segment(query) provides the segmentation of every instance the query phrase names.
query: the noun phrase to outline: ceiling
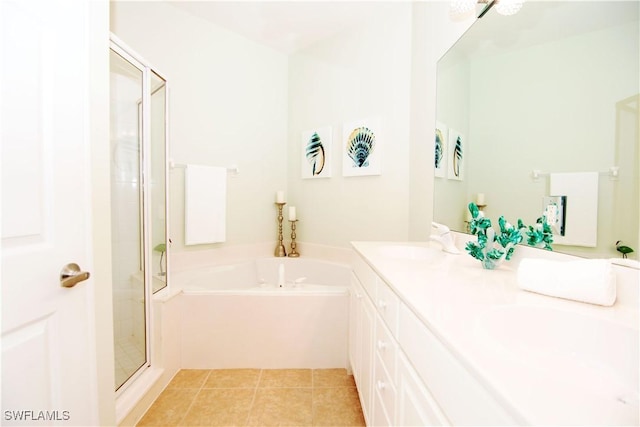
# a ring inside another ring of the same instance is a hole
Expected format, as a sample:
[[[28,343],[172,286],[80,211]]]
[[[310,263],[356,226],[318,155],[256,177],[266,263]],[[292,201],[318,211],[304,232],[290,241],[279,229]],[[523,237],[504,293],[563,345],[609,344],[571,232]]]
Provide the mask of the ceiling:
[[[332,36],[346,29],[384,16],[390,7],[401,2],[397,0],[376,1],[370,0],[317,0],[313,1],[299,0],[280,1],[270,0],[253,1],[239,0],[164,0],[182,10],[256,42],[270,47],[285,54],[290,54],[307,47],[318,41]],[[531,1],[524,4],[523,11],[512,17],[492,17],[497,21],[502,21],[501,25],[510,26],[516,34],[518,30],[526,36],[527,29],[534,27],[548,27],[551,34],[560,29],[568,34],[594,30],[609,24],[609,20],[615,21],[637,19],[637,13],[629,13],[625,16],[618,16],[602,7],[603,1],[571,2],[553,3],[552,12],[538,12],[538,8],[546,7],[549,2],[543,5]],[[627,1],[630,8],[637,7],[637,1]],[[487,34],[486,39],[491,41],[491,34]],[[593,14],[591,8],[601,12]]]
[[[239,0],[209,1],[173,0],[168,3],[182,10],[264,45],[286,54],[290,54],[304,48],[318,41],[332,36],[348,28],[382,15],[395,2],[389,1],[247,1]]]

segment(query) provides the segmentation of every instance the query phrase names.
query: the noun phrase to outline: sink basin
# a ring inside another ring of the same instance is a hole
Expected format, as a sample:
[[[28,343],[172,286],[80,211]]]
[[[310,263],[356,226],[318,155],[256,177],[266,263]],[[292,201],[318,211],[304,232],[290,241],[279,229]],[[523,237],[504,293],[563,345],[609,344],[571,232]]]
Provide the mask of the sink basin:
[[[605,396],[605,400],[616,405],[618,413],[638,413],[639,351],[639,338],[637,329],[596,317],[552,308],[529,306],[506,306],[491,310],[480,317],[475,326],[474,332],[484,345],[488,346],[503,358],[527,365],[553,383],[558,381],[571,386],[574,397],[587,396]]]
[[[404,260],[414,260],[418,261],[433,260],[443,255],[440,250],[432,247],[412,245],[384,245],[379,248],[379,253],[383,256],[388,258]]]

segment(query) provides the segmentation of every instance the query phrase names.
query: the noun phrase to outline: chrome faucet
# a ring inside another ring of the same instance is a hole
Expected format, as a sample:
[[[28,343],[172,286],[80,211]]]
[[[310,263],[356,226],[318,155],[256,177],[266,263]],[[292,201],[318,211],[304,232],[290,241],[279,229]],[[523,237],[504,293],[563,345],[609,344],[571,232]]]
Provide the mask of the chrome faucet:
[[[432,222],[432,230],[435,230],[436,234],[431,234],[430,239],[437,242],[441,244],[443,251],[453,254],[460,254],[459,249],[455,245],[454,239],[451,233],[449,228],[445,225],[434,222]]]

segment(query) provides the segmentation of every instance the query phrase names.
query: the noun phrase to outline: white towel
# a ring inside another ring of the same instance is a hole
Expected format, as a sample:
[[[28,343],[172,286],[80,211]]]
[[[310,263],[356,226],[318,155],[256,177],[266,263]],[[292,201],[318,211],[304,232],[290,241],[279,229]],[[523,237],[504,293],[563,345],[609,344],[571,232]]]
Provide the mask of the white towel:
[[[192,165],[187,165],[185,171],[185,245],[190,245],[222,242],[226,241],[226,186],[227,172],[226,168]]]
[[[594,247],[597,245],[598,207],[598,172],[582,172],[580,173],[551,173],[549,181],[549,196],[566,196],[565,236],[554,235],[554,244]]]
[[[612,306],[616,299],[616,285],[615,274],[612,269],[610,260],[600,259],[587,259],[575,261],[556,261],[526,258],[521,260],[517,273],[518,286],[525,290],[547,295],[605,306]]]

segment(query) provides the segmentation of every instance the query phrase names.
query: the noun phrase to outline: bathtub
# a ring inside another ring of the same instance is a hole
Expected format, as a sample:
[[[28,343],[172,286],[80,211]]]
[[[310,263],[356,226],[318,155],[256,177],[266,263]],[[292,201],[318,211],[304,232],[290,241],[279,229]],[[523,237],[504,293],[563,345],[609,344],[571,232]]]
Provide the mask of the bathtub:
[[[172,275],[172,286],[181,287],[182,316],[180,325],[182,369],[260,368],[265,369],[302,368],[347,368],[348,304],[351,269],[348,265],[304,258],[258,258],[252,260],[193,269]],[[277,286],[280,269],[284,269],[284,287]]]
[[[267,295],[323,294],[330,293],[348,293],[350,266],[318,260],[283,258],[258,258],[258,259],[222,265],[217,265],[200,268],[180,273],[174,279],[174,284],[180,287],[185,294],[229,294],[242,293],[242,295],[254,294]],[[284,268],[284,281],[282,287],[278,286],[279,269]]]

